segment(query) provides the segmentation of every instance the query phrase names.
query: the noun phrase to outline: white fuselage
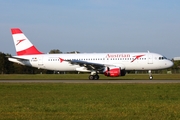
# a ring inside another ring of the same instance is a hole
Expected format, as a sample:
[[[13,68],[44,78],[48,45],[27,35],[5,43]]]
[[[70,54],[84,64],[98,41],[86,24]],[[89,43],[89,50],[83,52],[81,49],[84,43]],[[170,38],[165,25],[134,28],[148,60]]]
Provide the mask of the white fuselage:
[[[161,55],[156,53],[152,53],[146,52],[148,53],[141,52],[143,53],[91,53],[71,54],[47,54],[31,55],[13,56],[21,59],[9,58],[10,61],[18,63],[24,65],[26,65],[38,68],[51,70],[64,71],[75,71],[92,72],[83,67],[81,67],[81,66],[77,64],[77,65],[69,63],[67,60],[74,60],[85,61],[85,62],[101,64],[109,66],[116,66],[126,70],[152,70],[163,69],[171,67],[173,64],[172,62]],[[23,59],[28,59],[26,60],[21,60]]]

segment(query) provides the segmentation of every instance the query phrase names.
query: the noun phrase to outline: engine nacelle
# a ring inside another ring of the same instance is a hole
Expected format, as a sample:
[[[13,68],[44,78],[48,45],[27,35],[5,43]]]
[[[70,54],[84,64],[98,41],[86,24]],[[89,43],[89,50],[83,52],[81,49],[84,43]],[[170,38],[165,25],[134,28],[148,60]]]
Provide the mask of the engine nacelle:
[[[117,67],[107,67],[104,72],[104,75],[107,76],[112,77],[125,76],[126,72],[125,69],[121,70],[121,68]]]

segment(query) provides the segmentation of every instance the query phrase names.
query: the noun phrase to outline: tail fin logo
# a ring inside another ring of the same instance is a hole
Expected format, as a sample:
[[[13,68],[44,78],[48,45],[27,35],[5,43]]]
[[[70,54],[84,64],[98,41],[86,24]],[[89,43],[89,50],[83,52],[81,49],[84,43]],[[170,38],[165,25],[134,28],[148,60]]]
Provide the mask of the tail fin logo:
[[[17,42],[16,46],[20,43],[24,41],[26,39],[20,39],[22,40],[17,40]]]

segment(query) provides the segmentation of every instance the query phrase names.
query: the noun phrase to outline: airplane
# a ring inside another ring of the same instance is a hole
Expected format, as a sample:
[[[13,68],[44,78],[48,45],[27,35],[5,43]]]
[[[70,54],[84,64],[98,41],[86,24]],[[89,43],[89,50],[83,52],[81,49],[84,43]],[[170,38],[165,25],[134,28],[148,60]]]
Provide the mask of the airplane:
[[[34,67],[39,69],[43,69],[59,71],[69,71],[88,72],[90,73],[89,78],[91,80],[96,80],[100,79],[98,74],[104,74],[105,76],[112,77],[126,76],[126,71],[135,70],[147,70],[149,74],[149,79],[152,80],[153,78],[151,71],[152,70],[156,70],[169,68],[169,67],[173,66],[173,62],[165,57],[165,56],[155,53],[145,52],[135,52],[129,53],[131,52],[123,53],[87,53],[65,54],[45,54],[39,51],[29,40],[19,28],[12,28],[11,30],[17,55],[8,58],[9,61],[17,63],[23,65]]]

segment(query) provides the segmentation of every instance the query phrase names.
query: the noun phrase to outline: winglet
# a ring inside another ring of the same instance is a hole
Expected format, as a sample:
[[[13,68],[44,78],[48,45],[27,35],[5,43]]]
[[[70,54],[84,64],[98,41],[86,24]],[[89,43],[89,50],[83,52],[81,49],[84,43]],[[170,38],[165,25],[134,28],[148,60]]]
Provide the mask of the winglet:
[[[19,28],[12,28],[11,31],[14,42],[15,48],[16,48],[16,52],[18,56],[21,55],[27,55],[40,54],[44,54],[38,50],[29,40],[23,33]]]

